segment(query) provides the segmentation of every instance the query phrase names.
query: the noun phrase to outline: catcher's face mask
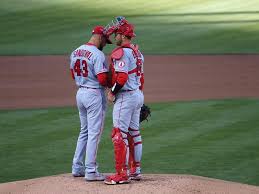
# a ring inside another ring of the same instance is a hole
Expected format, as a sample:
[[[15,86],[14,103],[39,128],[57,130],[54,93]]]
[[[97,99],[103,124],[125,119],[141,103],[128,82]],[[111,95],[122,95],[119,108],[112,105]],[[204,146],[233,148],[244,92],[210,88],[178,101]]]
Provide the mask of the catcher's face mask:
[[[127,21],[125,18],[126,17],[120,16],[116,16],[118,17],[114,17],[116,18],[110,22],[112,23],[110,23],[104,28],[104,32],[109,36],[115,32],[119,27],[128,22]]]

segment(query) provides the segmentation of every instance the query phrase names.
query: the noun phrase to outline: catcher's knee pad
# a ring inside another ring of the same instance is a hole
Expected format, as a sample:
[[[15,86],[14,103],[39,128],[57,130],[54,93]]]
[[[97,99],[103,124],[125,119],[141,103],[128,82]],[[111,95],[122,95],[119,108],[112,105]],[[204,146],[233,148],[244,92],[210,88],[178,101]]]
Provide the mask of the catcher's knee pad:
[[[115,163],[116,170],[118,173],[122,173],[124,170],[126,173],[126,169],[127,153],[127,144],[125,143],[125,139],[127,139],[127,134],[123,134],[125,132],[123,132],[118,128],[113,128],[112,133],[112,140],[114,147],[114,152],[116,164]],[[125,136],[126,135],[126,137],[122,137]]]

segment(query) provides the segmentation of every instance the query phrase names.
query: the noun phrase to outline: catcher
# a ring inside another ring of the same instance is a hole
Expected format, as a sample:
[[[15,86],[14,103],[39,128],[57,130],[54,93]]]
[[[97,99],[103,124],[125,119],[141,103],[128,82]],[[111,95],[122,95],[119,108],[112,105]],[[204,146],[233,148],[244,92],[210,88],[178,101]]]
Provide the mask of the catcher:
[[[110,102],[114,102],[113,113],[113,118],[112,141],[114,146],[115,164],[116,174],[106,177],[105,182],[107,184],[119,184],[128,183],[130,179],[141,180],[141,172],[140,163],[142,155],[142,141],[139,129],[140,116],[143,120],[145,118],[139,114],[144,101],[143,89],[144,81],[144,75],[143,68],[144,58],[139,49],[138,46],[131,43],[132,38],[135,37],[134,26],[127,21],[124,17],[118,17],[111,23],[113,24],[106,27],[107,33],[109,35],[115,33],[115,41],[118,47],[113,50],[111,55],[110,76],[109,84],[111,89],[108,93],[108,99]],[[128,163],[130,168],[128,172]]]

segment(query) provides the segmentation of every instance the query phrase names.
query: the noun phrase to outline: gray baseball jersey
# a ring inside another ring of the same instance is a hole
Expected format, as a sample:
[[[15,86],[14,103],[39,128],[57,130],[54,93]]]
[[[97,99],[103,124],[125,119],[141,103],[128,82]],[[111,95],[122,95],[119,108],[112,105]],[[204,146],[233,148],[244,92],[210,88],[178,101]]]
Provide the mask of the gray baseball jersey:
[[[109,71],[108,70],[108,66],[105,57],[104,53],[101,51],[95,46],[91,44],[87,43],[87,44],[82,45],[74,51],[72,53],[70,57],[70,69],[74,70],[75,81],[77,86],[83,86],[93,88],[102,88],[102,87],[99,83],[97,78],[97,74],[105,72]]]
[[[95,46],[91,44],[86,44],[81,46],[72,52],[70,59],[71,59],[70,68],[74,75],[75,80],[76,84],[79,88],[76,95],[77,107],[78,107],[81,127],[73,160],[72,171],[73,174],[78,174],[93,173],[97,172],[98,164],[97,166],[96,159],[98,146],[101,136],[103,129],[105,116],[106,106],[106,99],[103,86],[100,85],[98,81],[97,76],[99,73],[108,72],[107,65],[103,52],[101,51]]]
[[[132,49],[128,48],[123,48],[124,54],[121,58],[121,59],[113,61],[114,65],[114,68],[116,72],[123,72],[128,74],[128,79],[126,83],[121,90],[135,90],[140,87],[140,73],[143,73],[144,69],[144,64],[143,66],[144,60],[144,59],[143,55],[142,55],[139,50],[139,56],[135,56],[135,55]],[[138,69],[137,64],[136,66],[137,57],[140,57],[142,62],[141,68],[142,69]]]

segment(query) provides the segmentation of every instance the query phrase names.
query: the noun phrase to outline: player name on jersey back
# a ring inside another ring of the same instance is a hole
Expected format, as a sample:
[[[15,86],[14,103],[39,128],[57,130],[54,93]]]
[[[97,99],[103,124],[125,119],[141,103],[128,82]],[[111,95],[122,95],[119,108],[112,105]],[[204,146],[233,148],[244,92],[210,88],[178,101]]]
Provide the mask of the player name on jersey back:
[[[87,50],[82,49],[78,49],[74,51],[73,56],[74,57],[84,57],[88,59],[89,61],[90,59],[93,54],[93,53]]]

